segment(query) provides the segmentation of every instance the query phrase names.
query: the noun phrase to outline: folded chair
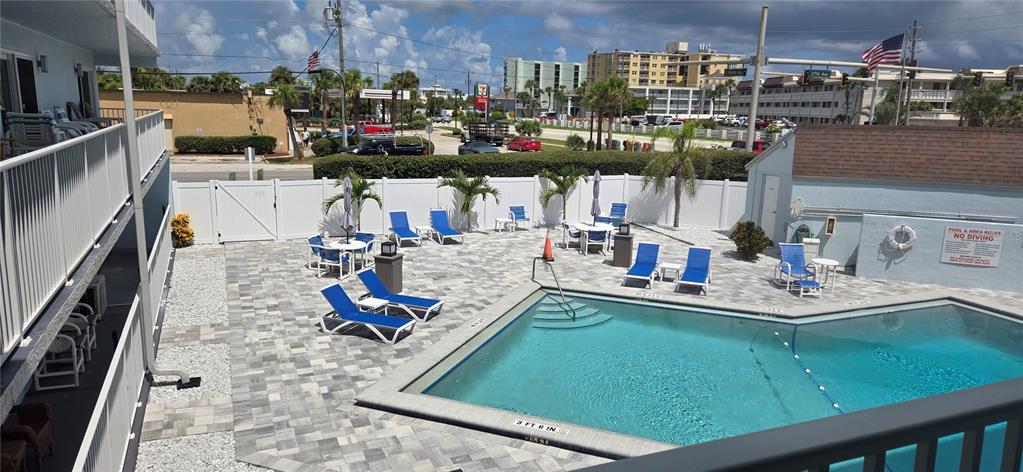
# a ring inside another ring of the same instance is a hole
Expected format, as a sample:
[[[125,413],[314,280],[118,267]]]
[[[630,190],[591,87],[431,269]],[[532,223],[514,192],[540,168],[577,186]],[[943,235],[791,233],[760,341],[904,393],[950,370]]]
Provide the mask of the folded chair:
[[[418,321],[427,322],[430,316],[438,314],[442,307],[443,301],[392,293],[383,283],[372,269],[366,269],[357,274],[362,282],[370,292],[368,296],[387,301],[392,305],[403,310],[410,316]],[[416,312],[422,312],[421,316]]]
[[[325,333],[333,334],[340,330],[357,326],[364,326],[377,336],[381,341],[391,344],[395,343],[401,333],[407,331],[411,333],[417,321],[404,318],[365,312],[360,310],[339,284],[335,283],[320,290],[334,310],[322,316],[320,321],[321,327]],[[329,317],[338,323],[333,329],[327,329],[326,322]],[[383,334],[390,331],[390,336]]]
[[[689,247],[684,271],[680,274],[676,284],[676,290],[683,286],[696,286],[702,289],[705,296],[709,291],[709,287],[711,279],[711,268],[710,263],[712,250],[708,247]]]
[[[636,259],[634,263],[625,276],[623,283],[624,286],[630,279],[643,281],[645,286],[651,286],[657,270],[657,262],[660,245],[653,243],[639,243],[637,248]]]
[[[405,240],[412,241],[421,246],[422,244],[422,238],[410,228],[407,213],[404,211],[393,211],[388,213],[391,223],[391,236],[400,247]]]
[[[458,240],[464,243],[464,237],[462,233],[452,228],[449,223],[447,210],[437,209],[435,210],[430,210],[430,219],[433,230],[439,244],[443,244],[447,239]]]

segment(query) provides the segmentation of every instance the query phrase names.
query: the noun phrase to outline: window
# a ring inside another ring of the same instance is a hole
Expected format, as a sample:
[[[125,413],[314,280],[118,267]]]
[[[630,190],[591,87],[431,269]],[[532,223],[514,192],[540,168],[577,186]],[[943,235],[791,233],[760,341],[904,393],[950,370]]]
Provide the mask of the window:
[[[15,57],[17,78],[21,104],[21,112],[26,113],[39,113],[36,90],[35,79],[35,65],[34,60],[20,57]]]
[[[560,86],[561,82],[561,65],[559,64],[554,64],[554,85],[555,87]]]
[[[537,87],[540,85],[541,69],[541,64],[539,63],[535,63],[534,66],[534,81]]]
[[[578,65],[574,65],[573,67],[574,71],[573,84],[573,89],[578,87],[579,85],[580,71],[580,66]]]
[[[9,69],[8,70],[10,62],[6,56],[0,59],[0,88],[2,88],[0,98],[0,106],[6,110],[13,110],[14,105],[13,100],[14,92],[10,78]]]

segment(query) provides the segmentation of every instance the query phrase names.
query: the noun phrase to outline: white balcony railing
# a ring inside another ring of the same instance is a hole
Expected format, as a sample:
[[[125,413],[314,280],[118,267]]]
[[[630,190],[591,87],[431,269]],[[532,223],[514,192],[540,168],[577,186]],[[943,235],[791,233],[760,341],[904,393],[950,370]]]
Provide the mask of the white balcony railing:
[[[943,90],[912,90],[911,99],[916,100],[941,101],[948,100],[953,100],[959,97],[962,91],[957,90],[951,90],[947,91]]]
[[[136,295],[123,329],[100,391],[74,466],[72,470],[77,472],[122,471],[144,373],[143,338],[141,318],[138,314],[141,299]]]
[[[68,277],[96,243],[130,196],[125,157],[127,134],[124,123],[117,125],[0,162],[0,235],[3,241],[0,250],[0,347],[4,358],[16,346],[54,294],[69,282]],[[141,176],[145,177],[164,152],[165,135],[162,110],[137,120]]]

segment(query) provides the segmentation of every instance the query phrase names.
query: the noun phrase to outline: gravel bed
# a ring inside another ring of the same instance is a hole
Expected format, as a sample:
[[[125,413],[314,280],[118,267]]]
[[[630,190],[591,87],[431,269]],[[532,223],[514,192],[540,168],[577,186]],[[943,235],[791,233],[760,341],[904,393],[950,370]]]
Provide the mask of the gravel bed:
[[[227,321],[228,317],[226,287],[225,260],[222,246],[205,245],[176,250],[173,272],[171,276],[171,286],[168,296],[164,326],[189,326]]]
[[[230,349],[228,344],[209,344],[160,349],[158,353],[157,361],[159,368],[168,369],[183,370],[191,376],[202,376],[200,387],[179,390],[173,385],[153,387],[150,392],[149,403],[166,403],[184,400],[209,399],[231,395]],[[173,376],[156,376],[156,383],[176,380]]]
[[[253,472],[269,470],[235,460],[235,441],[233,432],[219,432],[206,434],[184,436],[168,439],[142,442],[139,446],[136,471],[163,472],[193,471],[198,472]]]

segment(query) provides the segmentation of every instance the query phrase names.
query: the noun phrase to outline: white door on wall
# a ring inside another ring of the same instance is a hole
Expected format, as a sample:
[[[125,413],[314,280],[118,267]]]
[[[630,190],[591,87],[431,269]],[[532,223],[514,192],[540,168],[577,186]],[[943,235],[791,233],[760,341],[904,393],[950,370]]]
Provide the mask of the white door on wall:
[[[760,224],[767,236],[773,240],[776,220],[777,209],[780,181],[780,177],[772,175],[764,175],[764,185],[762,205],[762,210],[760,218]]]
[[[215,181],[215,199],[217,219],[218,242],[269,240],[277,239],[276,189],[273,181]]]

